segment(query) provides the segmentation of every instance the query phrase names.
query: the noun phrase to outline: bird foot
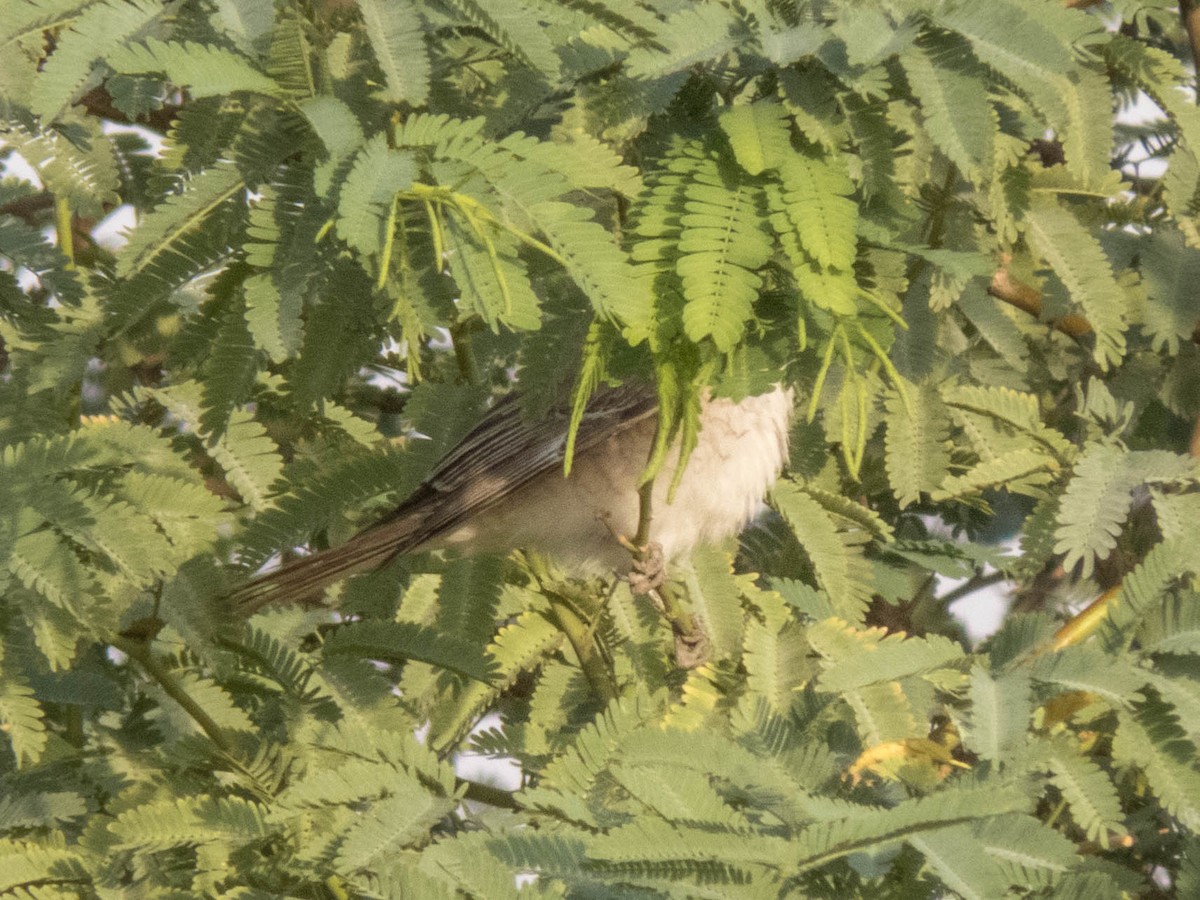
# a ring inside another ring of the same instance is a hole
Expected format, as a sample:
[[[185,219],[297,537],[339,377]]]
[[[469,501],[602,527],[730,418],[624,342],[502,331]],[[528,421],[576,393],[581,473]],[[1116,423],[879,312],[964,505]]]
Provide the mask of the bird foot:
[[[634,594],[649,595],[664,584],[665,568],[665,562],[663,548],[658,542],[652,541],[646,546],[641,559],[636,559],[628,576],[630,587]]]
[[[697,668],[707,662],[711,648],[708,636],[701,623],[697,621],[691,634],[684,634],[677,631],[674,636],[676,664],[682,669],[687,670]]]

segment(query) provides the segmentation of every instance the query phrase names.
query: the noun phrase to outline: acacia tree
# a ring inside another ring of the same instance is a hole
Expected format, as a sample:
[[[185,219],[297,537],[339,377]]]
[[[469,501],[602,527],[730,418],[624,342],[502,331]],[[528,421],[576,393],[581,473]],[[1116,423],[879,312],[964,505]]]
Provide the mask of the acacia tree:
[[[1185,8],[1160,0],[879,0],[323,0],[5,0],[0,17],[2,152],[37,173],[0,180],[0,717],[6,737],[0,779],[0,893],[24,897],[424,897],[1127,896],[1200,896],[1200,627],[1196,543],[1200,366],[1198,339],[1200,128]],[[496,395],[518,389],[530,417],[626,377],[658,385],[661,437],[694,438],[699,392],[742,397],[783,379],[798,390],[792,459],[763,519],[737,545],[704,549],[671,570],[679,612],[705,630],[707,658],[684,668],[660,614],[618,580],[584,582],[527,558],[414,556],[334,588],[328,605],[231,616],[225,597],[276,553],[339,542],[408,493]],[[998,634],[973,648],[950,615],[936,575],[967,578],[955,597],[1003,577],[1015,587]],[[455,766],[466,752],[516,761],[519,790],[465,780]],[[117,251],[95,239],[97,221],[128,204],[137,222]],[[1113,115],[1141,96],[1160,113],[1117,125]],[[991,543],[1009,521],[1020,522],[1019,554]]]

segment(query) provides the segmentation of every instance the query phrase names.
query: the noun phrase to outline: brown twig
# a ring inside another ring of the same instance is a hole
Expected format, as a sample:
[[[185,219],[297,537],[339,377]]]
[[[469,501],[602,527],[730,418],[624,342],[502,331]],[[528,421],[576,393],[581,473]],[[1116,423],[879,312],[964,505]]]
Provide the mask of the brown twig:
[[[24,221],[29,224],[33,224],[41,218],[41,214],[54,209],[54,196],[48,191],[42,191],[34,194],[25,195],[0,206],[0,215],[11,215]]]
[[[1194,65],[1197,71],[1200,71],[1200,7],[1195,0],[1180,0],[1179,5],[1180,15],[1183,26],[1187,35]],[[1200,102],[1199,96],[1196,102]]]
[[[1016,307],[1037,318],[1041,317],[1043,306],[1041,293],[1034,288],[1012,278],[1005,265],[996,271],[988,288],[988,293],[1000,300]],[[1091,324],[1083,317],[1071,314],[1051,321],[1051,327],[1071,337],[1076,338],[1089,334],[1093,331]]]

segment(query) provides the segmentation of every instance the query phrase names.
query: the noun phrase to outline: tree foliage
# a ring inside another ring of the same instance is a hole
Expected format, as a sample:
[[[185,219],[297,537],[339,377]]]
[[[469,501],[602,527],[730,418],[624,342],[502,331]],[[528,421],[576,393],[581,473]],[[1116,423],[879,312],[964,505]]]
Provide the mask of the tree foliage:
[[[1200,268],[1200,122],[1189,42],[1166,0],[885,0],[393,0],[180,0],[6,0],[0,20],[0,155],[0,631],[0,893],[23,897],[644,897],[1189,896],[1200,882],[1200,593],[1194,531],[1200,512],[1200,329],[1193,277]],[[784,380],[798,396],[790,466],[740,545],[703,549],[673,569],[675,596],[706,630],[708,658],[685,669],[662,617],[622,581],[582,581],[531,558],[416,556],[335,586],[328,606],[231,616],[227,593],[278,555],[339,542],[408,493],[494,397],[519,388],[529,415],[627,377],[658,386],[661,436],[694,441],[701,392],[740,397]],[[974,646],[948,611],[949,600],[1003,576],[1013,604],[997,634]],[[505,787],[468,778],[475,757],[508,761],[521,778]],[[103,227],[125,213],[136,223],[115,243]],[[1020,531],[1019,556],[995,545],[1003,528]],[[1140,96],[1159,114],[1124,116]]]

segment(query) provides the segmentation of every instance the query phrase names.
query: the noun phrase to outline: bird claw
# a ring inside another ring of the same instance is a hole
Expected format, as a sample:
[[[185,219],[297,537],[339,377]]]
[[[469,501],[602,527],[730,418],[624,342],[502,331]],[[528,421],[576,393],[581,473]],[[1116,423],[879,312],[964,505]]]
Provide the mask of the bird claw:
[[[648,596],[658,611],[669,619],[674,635],[676,663],[683,669],[694,669],[708,660],[711,649],[709,639],[702,624],[698,621],[691,622],[690,626],[685,626],[678,616],[668,606],[659,590],[665,583],[665,555],[661,544],[653,540],[643,548],[634,547],[626,538],[623,543],[637,554],[627,579],[632,593]]]
[[[696,621],[695,630],[689,634],[676,632],[674,636],[676,664],[682,669],[687,670],[697,668],[707,662],[711,648],[709,639],[701,623]]]
[[[650,595],[664,584],[665,572],[665,562],[663,548],[657,541],[651,541],[644,549],[642,558],[635,560],[628,576],[630,587],[635,594],[644,595]]]

